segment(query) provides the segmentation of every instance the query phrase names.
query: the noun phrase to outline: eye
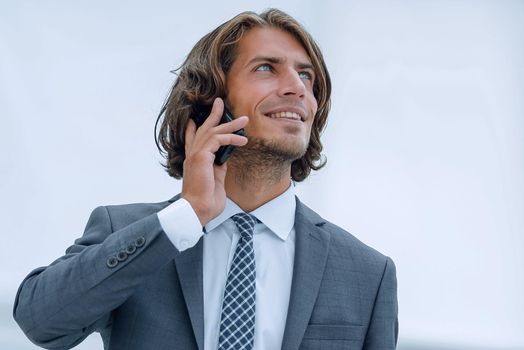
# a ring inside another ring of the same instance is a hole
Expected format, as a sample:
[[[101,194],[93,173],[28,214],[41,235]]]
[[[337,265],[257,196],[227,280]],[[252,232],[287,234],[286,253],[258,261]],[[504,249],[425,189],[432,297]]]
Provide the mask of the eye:
[[[309,80],[313,80],[313,74],[308,71],[302,71],[298,73],[300,74],[298,75],[302,78],[301,79]]]
[[[264,63],[266,64],[262,64],[258,66],[257,66],[255,70],[258,71],[272,71],[273,68],[272,67],[270,64]]]

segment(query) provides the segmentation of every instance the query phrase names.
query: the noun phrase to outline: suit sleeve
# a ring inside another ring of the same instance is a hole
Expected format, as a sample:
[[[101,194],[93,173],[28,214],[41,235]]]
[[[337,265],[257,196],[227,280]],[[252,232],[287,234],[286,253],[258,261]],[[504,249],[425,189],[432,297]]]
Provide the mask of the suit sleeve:
[[[98,207],[91,214],[83,236],[67,249],[65,255],[48,266],[35,269],[23,281],[16,296],[13,313],[15,319],[29,339],[37,345],[50,349],[69,349],[81,342],[91,333],[107,327],[111,322],[111,313],[131,295],[136,287],[150,275],[171,261],[178,252],[163,231],[156,213],[139,220],[117,231],[112,232],[111,218],[107,207]]]
[[[367,350],[388,350],[396,348],[398,336],[398,313],[397,290],[396,268],[393,261],[388,256],[373,308],[370,322],[363,348]]]

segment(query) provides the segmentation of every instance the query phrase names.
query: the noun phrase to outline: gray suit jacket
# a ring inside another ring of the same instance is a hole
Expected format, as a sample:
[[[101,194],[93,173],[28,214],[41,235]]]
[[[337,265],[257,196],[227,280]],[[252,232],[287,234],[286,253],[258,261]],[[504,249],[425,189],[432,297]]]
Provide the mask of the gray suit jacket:
[[[116,350],[125,349],[203,349],[204,341],[203,312],[202,239],[195,246],[181,253],[177,251],[161,228],[156,213],[177,199],[179,195],[166,202],[149,204],[131,204],[96,208],[91,215],[84,233],[64,255],[49,266],[36,269],[27,276],[19,288],[14,305],[14,317],[26,335],[36,344],[49,349],[68,349],[79,343],[94,331],[100,332],[106,349]],[[297,199],[295,224],[296,234],[295,259],[291,293],[282,349],[395,349],[398,329],[395,267],[391,259],[370,248],[345,231],[324,219]]]

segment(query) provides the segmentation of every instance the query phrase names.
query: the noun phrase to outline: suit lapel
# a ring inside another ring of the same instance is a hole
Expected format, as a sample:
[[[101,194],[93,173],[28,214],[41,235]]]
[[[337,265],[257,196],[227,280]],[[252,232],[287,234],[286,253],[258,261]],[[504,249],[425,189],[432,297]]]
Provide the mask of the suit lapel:
[[[204,322],[203,299],[203,239],[201,238],[195,246],[180,253],[176,254],[174,263],[177,271],[181,287],[184,297],[198,347],[200,350],[204,350]],[[170,201],[178,199],[177,196]]]
[[[298,349],[303,337],[317,297],[322,279],[327,258],[330,240],[329,233],[319,228],[326,222],[321,217],[301,203],[297,198],[297,204],[295,218],[295,232],[296,232],[294,265],[290,299],[285,329],[282,346],[283,349]]]

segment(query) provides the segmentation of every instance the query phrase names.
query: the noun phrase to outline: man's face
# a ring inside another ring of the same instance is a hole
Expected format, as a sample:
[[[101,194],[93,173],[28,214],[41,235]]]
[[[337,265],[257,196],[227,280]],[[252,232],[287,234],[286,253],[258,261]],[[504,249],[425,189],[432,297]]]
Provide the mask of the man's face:
[[[280,160],[293,160],[302,157],[307,150],[312,125],[317,109],[317,102],[313,94],[314,72],[310,59],[302,45],[290,34],[280,29],[264,27],[253,28],[243,36],[237,47],[237,56],[226,77],[227,87],[227,102],[234,116],[248,115],[249,123],[244,129],[249,142],[245,147],[257,148],[265,153],[278,154]]]

